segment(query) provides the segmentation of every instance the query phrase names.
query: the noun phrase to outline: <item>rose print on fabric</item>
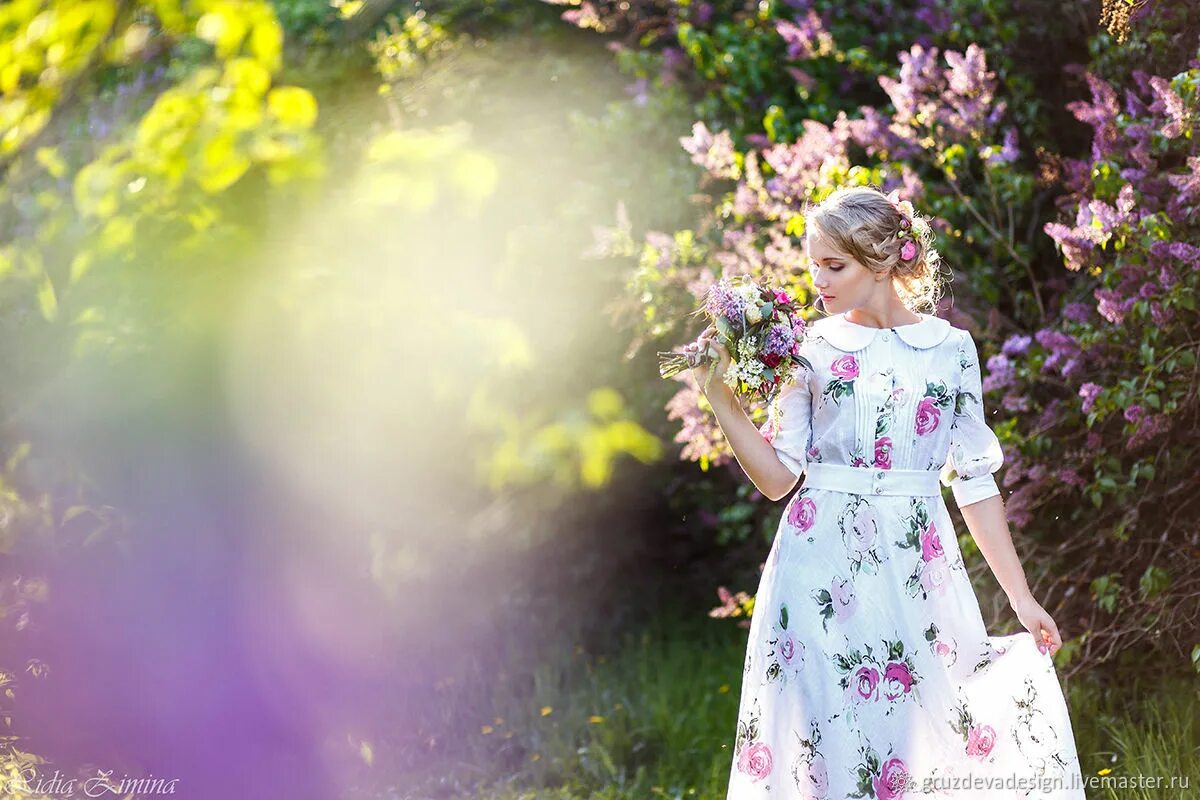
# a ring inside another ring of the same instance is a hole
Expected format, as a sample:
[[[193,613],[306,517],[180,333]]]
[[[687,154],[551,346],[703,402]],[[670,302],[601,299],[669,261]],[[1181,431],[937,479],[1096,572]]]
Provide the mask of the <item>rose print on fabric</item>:
[[[874,507],[861,496],[852,495],[850,500],[844,507],[838,518],[838,523],[846,550],[850,558],[852,576],[862,571],[873,575],[883,562],[878,549],[878,519]]]
[[[839,683],[848,706],[852,708],[865,703],[885,702],[889,705],[884,714],[889,715],[895,711],[896,704],[912,697],[916,686],[920,680],[912,655],[907,653],[902,640],[889,641],[884,638],[883,643],[887,655],[881,659],[875,655],[871,646],[867,645],[861,650],[855,648],[845,654],[835,653],[832,659],[835,667],[842,676]]]
[[[884,469],[891,469],[891,460],[892,440],[888,437],[884,436],[877,439],[875,443],[875,451],[874,466]]]
[[[795,534],[799,535],[810,532],[813,528],[816,521],[817,509],[814,501],[807,495],[810,490],[802,489],[793,499],[788,509],[787,516],[787,523],[795,529]],[[813,537],[809,536],[808,541],[813,541]]]
[[[821,588],[814,591],[812,595],[819,606],[823,629],[827,632],[829,619],[836,618],[838,622],[844,622],[852,616],[857,607],[857,597],[854,592],[853,584],[846,578],[835,576],[829,588]]]
[[[861,467],[870,466],[870,463],[865,459],[861,445],[856,447],[850,455],[850,462],[851,466]]]
[[[940,659],[945,666],[949,667],[954,665],[957,660],[957,647],[953,637],[940,635],[939,630],[936,624],[932,623],[923,633],[929,645],[931,653]]]
[[[949,409],[955,405],[957,395],[952,396],[945,381],[927,381],[925,393],[917,405],[914,423],[915,433],[919,436],[925,436],[936,430],[940,424],[941,412]]]
[[[764,779],[770,774],[772,767],[772,752],[766,743],[760,741],[751,743],[739,753],[739,758],[738,768],[756,781]]]
[[[770,419],[758,430],[767,443],[773,443],[778,429],[778,422],[774,419]]]
[[[995,763],[993,752],[996,744],[996,732],[992,725],[977,723],[963,701],[955,706],[956,718],[950,722],[952,729],[963,738],[965,754],[982,762]]]
[[[915,430],[917,435],[924,436],[937,429],[940,419],[940,410],[934,398],[926,396],[917,403]]]
[[[879,374],[885,381],[884,398],[876,410],[876,423],[873,466],[883,469],[890,469],[893,446],[893,438],[888,435],[895,423],[899,404],[904,394],[904,387],[897,384],[893,369],[889,367]]]
[[[778,682],[781,686],[787,683],[788,679],[800,672],[804,665],[805,645],[788,630],[789,613],[786,603],[781,603],[773,627],[774,637],[767,642],[773,648],[767,655],[768,664],[764,678],[767,683]]]
[[[1023,696],[1014,698],[1018,710],[1018,716],[1012,731],[1012,737],[1018,748],[1039,777],[1062,772],[1067,765],[1059,749],[1059,739],[1055,729],[1040,706],[1037,690],[1031,677],[1026,676],[1025,681],[1025,692]]]
[[[969,404],[977,404],[981,401],[971,392],[959,389],[956,393],[955,398],[955,407],[954,418],[951,425],[952,429],[957,427],[957,420],[966,414],[965,410]]]
[[[800,797],[806,800],[826,800],[829,795],[829,777],[825,757],[817,747],[822,740],[818,722],[814,719],[811,723],[811,732],[808,739],[804,739],[797,733],[798,744],[797,753],[791,764],[791,775]]]
[[[889,750],[886,758],[882,760],[873,748],[868,745],[859,749],[860,759],[855,768],[858,778],[858,792],[848,796],[856,798],[871,797],[881,800],[897,800],[906,796],[906,792],[917,788],[916,783],[910,774],[904,761]]]
[[[945,594],[949,585],[951,569],[960,568],[958,563],[950,564],[942,546],[935,523],[930,517],[927,500],[913,497],[910,501],[910,514],[904,518],[906,529],[906,538],[895,542],[898,547],[916,551],[915,566],[905,582],[905,590],[911,598],[920,595],[922,599]]]
[[[994,648],[989,640],[983,640],[981,648],[982,657],[976,664],[971,673],[978,673],[992,665],[999,656],[1006,652],[1005,648],[998,649]]]
[[[859,364],[853,355],[846,354],[834,360],[830,365],[830,371],[835,377],[827,383],[821,395],[833,400],[835,405],[839,405],[842,397],[854,395],[854,383],[859,374]]]
[[[904,388],[897,385],[892,369],[889,368],[877,374],[883,382],[883,401],[876,407],[875,414],[876,421],[874,442],[870,462],[866,458],[861,446],[856,446],[849,456],[851,466],[872,466],[883,469],[892,469],[891,458],[894,446],[894,440],[889,434],[896,420],[898,406],[904,395]]]
[[[769,778],[773,765],[773,755],[770,746],[759,738],[761,709],[756,698],[753,707],[746,719],[739,719],[735,744],[735,761],[737,770],[749,776],[752,781],[756,782]]]

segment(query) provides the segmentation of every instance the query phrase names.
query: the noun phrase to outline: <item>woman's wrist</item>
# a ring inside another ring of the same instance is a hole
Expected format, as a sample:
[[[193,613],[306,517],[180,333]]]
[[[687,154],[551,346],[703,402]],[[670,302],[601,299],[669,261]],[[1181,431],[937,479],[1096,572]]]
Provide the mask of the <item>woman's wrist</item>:
[[[1008,595],[1010,606],[1015,610],[1022,606],[1034,601],[1032,594],[1027,588],[1021,592]]]
[[[722,381],[713,380],[706,391],[702,386],[702,392],[711,406],[715,408],[720,405],[730,408],[737,404],[737,400],[734,391],[726,384]]]

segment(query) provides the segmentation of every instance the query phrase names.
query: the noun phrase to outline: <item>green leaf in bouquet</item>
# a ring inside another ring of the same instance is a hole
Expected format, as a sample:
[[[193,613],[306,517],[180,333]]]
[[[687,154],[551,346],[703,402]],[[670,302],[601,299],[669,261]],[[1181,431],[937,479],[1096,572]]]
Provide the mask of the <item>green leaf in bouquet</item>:
[[[774,308],[774,302],[767,302],[762,305],[760,309],[761,316],[765,320],[769,320],[773,314]]]
[[[762,375],[764,380],[768,382],[773,382],[776,374],[773,368],[766,367],[762,371]]]
[[[717,317],[714,322],[715,325],[719,333],[727,340],[732,340],[734,331],[733,327],[725,317]]]

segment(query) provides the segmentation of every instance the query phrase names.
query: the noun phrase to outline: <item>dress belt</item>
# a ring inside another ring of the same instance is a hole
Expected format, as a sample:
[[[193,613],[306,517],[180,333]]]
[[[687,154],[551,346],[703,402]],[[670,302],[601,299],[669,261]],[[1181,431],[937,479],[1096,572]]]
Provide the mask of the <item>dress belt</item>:
[[[874,467],[857,467],[840,464],[828,464],[816,462],[806,465],[803,488],[826,489],[862,495],[908,495],[912,496],[941,495],[939,471],[923,470],[882,469]]]

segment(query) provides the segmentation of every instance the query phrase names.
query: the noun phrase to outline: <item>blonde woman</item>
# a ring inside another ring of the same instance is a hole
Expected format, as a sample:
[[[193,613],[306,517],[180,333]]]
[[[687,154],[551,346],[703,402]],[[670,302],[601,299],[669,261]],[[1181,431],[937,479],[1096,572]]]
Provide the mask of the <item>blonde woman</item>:
[[[721,355],[718,364],[693,369],[743,470],[766,497],[779,501],[801,484],[786,504],[761,578],[749,631],[728,794],[728,799],[865,797],[880,800],[915,797],[1084,799],[1068,709],[1050,656],[1062,646],[1058,626],[1031,593],[1010,535],[994,473],[1002,466],[1003,452],[984,415],[978,350],[971,334],[917,308],[935,309],[940,289],[932,230],[908,203],[870,186],[840,189],[806,213],[806,247],[813,285],[829,315],[811,324],[801,352],[810,364],[780,395],[781,415],[757,430],[721,378],[731,359],[709,329],[689,348],[703,352],[710,346]],[[988,635],[940,488],[948,485],[964,519],[1026,632],[1003,637]]]

